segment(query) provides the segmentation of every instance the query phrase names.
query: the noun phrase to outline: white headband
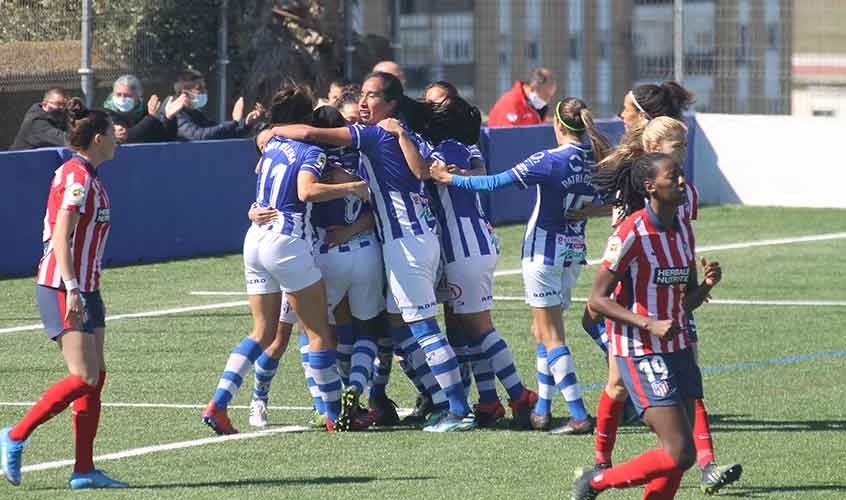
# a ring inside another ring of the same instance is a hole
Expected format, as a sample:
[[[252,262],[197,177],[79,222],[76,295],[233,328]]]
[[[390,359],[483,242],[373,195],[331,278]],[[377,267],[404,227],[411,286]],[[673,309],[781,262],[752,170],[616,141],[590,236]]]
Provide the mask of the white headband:
[[[632,90],[630,90],[628,94],[630,97],[632,101],[638,110],[644,114],[648,120],[651,120],[652,118],[644,109],[638,102],[635,97]]]

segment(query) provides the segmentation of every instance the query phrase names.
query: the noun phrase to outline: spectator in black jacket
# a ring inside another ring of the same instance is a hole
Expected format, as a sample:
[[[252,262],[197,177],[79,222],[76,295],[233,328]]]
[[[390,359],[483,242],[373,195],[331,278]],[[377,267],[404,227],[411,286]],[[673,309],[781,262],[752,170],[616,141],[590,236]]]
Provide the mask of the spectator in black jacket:
[[[192,69],[178,73],[174,86],[175,95],[189,100],[189,105],[176,113],[177,128],[176,135],[179,140],[205,140],[244,137],[250,134],[253,127],[265,113],[265,109],[260,103],[256,103],[255,108],[244,117],[244,97],[239,98],[234,105],[232,113],[232,120],[219,123],[212,121],[201,110],[206,106],[208,99],[205,80],[202,74]]]
[[[68,122],[65,109],[67,102],[64,89],[60,87],[54,87],[47,90],[41,102],[33,104],[27,112],[10,150],[22,150],[46,147],[64,147],[67,138]]]
[[[175,115],[187,104],[187,98],[177,99],[169,101],[169,107],[160,115],[161,103],[157,95],[152,95],[145,105],[143,98],[142,86],[138,78],[132,75],[123,75],[114,82],[112,92],[105,100],[103,106],[109,113],[115,128],[115,136],[118,143],[128,143],[161,142],[175,139],[177,125]]]

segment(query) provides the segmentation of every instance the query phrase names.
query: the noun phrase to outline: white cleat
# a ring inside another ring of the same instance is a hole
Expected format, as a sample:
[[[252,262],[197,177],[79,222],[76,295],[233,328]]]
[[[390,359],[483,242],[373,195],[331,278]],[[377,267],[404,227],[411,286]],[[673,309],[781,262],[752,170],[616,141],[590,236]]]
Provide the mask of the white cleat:
[[[250,405],[249,416],[249,424],[254,427],[265,427],[267,424],[267,405],[265,401],[259,400],[252,400]]]

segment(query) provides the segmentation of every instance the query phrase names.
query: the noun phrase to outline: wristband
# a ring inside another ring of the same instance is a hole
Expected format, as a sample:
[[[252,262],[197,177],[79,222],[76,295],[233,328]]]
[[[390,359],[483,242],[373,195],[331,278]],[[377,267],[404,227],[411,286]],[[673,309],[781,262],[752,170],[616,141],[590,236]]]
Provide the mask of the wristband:
[[[69,291],[75,289],[79,289],[79,285],[77,280],[75,279],[72,279],[68,280],[63,280],[64,285],[66,290]]]

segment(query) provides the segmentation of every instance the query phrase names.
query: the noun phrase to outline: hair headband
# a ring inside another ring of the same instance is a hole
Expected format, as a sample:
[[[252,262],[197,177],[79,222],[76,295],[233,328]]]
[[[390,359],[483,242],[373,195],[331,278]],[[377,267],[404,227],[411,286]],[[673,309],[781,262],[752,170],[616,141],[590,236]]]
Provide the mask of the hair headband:
[[[577,128],[570,125],[565,122],[560,113],[561,105],[563,101],[559,101],[556,107],[555,114],[558,121],[562,123],[566,128],[574,132],[581,132],[585,130],[585,127]]]
[[[644,109],[638,102],[634,95],[633,90],[630,90],[629,93],[628,93],[632,101],[638,110],[644,114],[649,121],[653,118]]]

